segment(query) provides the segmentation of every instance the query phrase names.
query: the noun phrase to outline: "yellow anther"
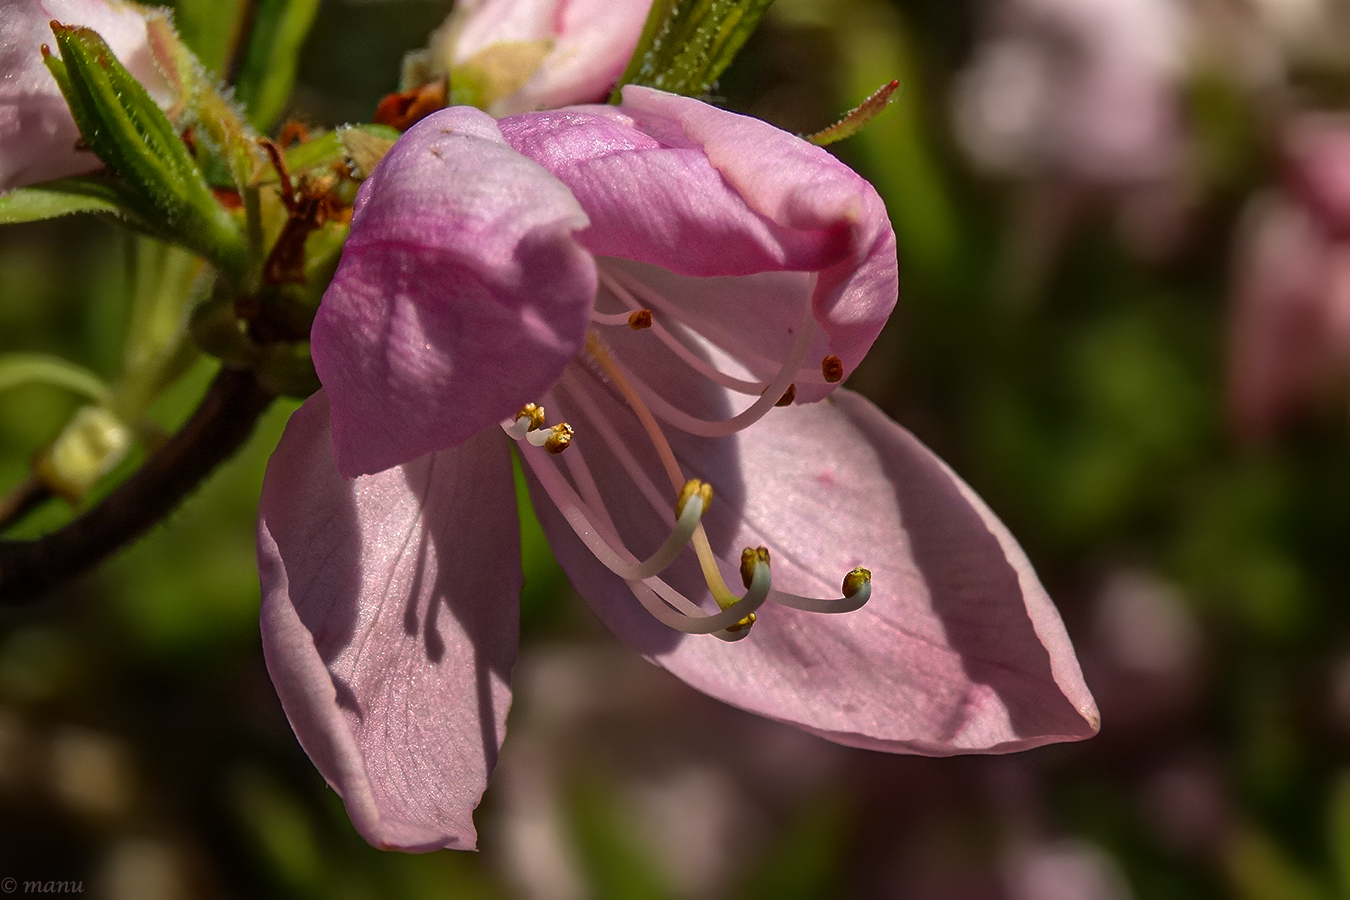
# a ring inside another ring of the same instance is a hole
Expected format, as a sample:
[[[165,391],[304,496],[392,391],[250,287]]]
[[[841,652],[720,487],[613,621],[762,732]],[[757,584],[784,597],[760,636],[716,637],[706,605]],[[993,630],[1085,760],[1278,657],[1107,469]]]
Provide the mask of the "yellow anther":
[[[653,323],[653,315],[652,310],[643,308],[635,311],[628,317],[628,324],[631,329],[635,330],[642,330],[651,327]]]
[[[749,615],[732,625],[726,627],[725,631],[735,634],[750,628],[757,619],[756,613],[750,613]]]
[[[544,446],[549,453],[556,455],[561,453],[569,447],[575,431],[568,423],[564,422],[553,426]]]
[[[770,561],[769,550],[765,547],[761,546],[756,548],[747,547],[742,551],[740,566],[740,572],[744,586],[748,590],[751,585],[757,564],[769,565]]]
[[[785,407],[790,405],[794,402],[796,393],[795,383],[791,383],[780,399],[776,401],[775,406],[780,407]]]
[[[532,431],[545,426],[545,411],[542,407],[534,403],[528,403],[514,417],[515,421],[524,418],[528,419],[530,423],[527,430]]]
[[[843,379],[844,375],[844,369],[842,361],[837,355],[832,355],[825,356],[821,363],[821,368],[822,374],[826,382],[831,383],[837,383]]]
[[[678,496],[676,507],[676,517],[681,518],[686,504],[693,496],[697,495],[701,498],[705,514],[710,505],[713,493],[711,485],[696,479],[691,479],[685,483]]]
[[[865,568],[859,567],[849,572],[845,577],[842,584],[842,593],[846,598],[855,596],[864,586],[871,583],[871,571]]]

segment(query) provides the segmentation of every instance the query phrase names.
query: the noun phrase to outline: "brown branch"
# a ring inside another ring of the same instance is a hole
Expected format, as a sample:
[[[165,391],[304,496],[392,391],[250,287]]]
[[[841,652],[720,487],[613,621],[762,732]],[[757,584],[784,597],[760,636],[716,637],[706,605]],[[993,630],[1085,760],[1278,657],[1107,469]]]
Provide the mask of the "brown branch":
[[[191,491],[247,441],[259,418],[275,398],[261,387],[251,373],[222,368],[188,421],[131,476],[98,504],[57,531],[34,540],[0,542],[0,606],[11,606],[38,599],[65,581],[89,569],[126,544],[133,541],[175,509]]]
[[[0,533],[8,530],[17,524],[31,512],[52,497],[50,490],[33,475],[30,474],[8,494],[0,500]]]

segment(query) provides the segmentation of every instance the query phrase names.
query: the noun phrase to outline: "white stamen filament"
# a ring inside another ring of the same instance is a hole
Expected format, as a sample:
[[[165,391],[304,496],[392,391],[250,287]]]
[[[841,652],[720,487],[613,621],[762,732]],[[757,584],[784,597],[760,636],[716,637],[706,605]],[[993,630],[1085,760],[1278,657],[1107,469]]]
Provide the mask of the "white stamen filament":
[[[638,462],[625,442],[618,435],[611,424],[584,390],[572,383],[575,374],[570,371],[564,373],[560,386],[565,389],[571,402],[575,403],[581,413],[588,421],[588,427],[596,432],[610,451],[615,454],[626,473],[646,499],[653,510],[669,524],[674,522],[667,498],[657,487],[647,472]]]
[[[843,598],[824,599],[801,596],[772,589],[768,599],[777,604],[809,612],[832,614],[850,612],[859,609],[869,601],[871,593],[871,572],[863,568],[856,568],[845,576],[842,588]]]
[[[605,326],[622,326],[629,327],[631,312],[622,312],[610,314],[592,310],[590,317],[590,323]]]
[[[807,597],[777,590],[771,591],[768,599],[780,605],[817,613],[843,613],[859,609],[869,601],[871,592],[871,574],[865,569],[858,568],[846,575],[842,598],[823,598]],[[669,471],[681,472],[662,431],[624,376],[598,337],[592,339],[588,337],[587,347],[602,369],[611,376],[615,385],[643,424]],[[638,484],[645,483],[654,495],[655,487],[595,406],[582,389],[574,388],[567,392],[584,407],[584,412],[603,432],[602,437]],[[712,586],[714,577],[721,581],[712,550],[701,524],[691,538],[706,579]],[[714,596],[725,610],[738,601],[728,589],[724,595],[714,588]]]
[[[741,559],[741,577],[746,589],[741,597],[730,591],[701,520],[712,490],[696,481],[687,481],[658,419],[686,433],[706,437],[727,437],[753,424],[777,404],[794,385],[816,337],[816,324],[808,301],[788,353],[769,382],[740,379],[721,371],[706,355],[718,346],[682,322],[667,300],[628,272],[600,270],[600,282],[626,309],[614,313],[591,312],[593,326],[651,330],[689,368],[725,389],[758,396],[744,409],[724,421],[708,421],[674,405],[619,362],[595,327],[588,330],[584,351],[597,368],[569,367],[556,387],[574,413],[586,417],[586,432],[598,437],[670,532],[654,553],[641,560],[628,548],[612,519],[603,494],[582,453],[564,455],[567,474],[541,456],[531,456],[531,471],[568,524],[596,560],[625,581],[645,611],[666,626],[688,634],[713,634],[726,642],[745,638],[755,620],[755,611],[767,601],[808,612],[839,613],[857,610],[871,599],[871,575],[866,569],[854,569],[844,579],[841,598],[807,597],[773,589],[768,551],[747,549]],[[609,382],[637,418],[680,500],[673,511],[668,494],[661,490],[590,394],[589,377]],[[571,442],[573,431],[566,423],[545,428],[543,410],[532,403],[501,427],[518,443],[558,453]],[[720,611],[709,614],[659,575],[676,562],[687,545],[694,550],[703,578]],[[772,363],[752,352],[756,366]],[[664,321],[652,319],[654,308]]]
[[[726,437],[742,430],[757,421],[775,405],[798,375],[815,336],[815,325],[809,310],[799,325],[794,344],[775,377],[751,405],[729,419],[717,421],[702,419],[676,407],[630,372],[624,370],[625,377],[657,415],[675,427],[688,433],[706,437]]]
[[[741,379],[723,372],[704,359],[693,340],[685,331],[685,326],[665,311],[662,303],[663,314],[674,327],[666,327],[661,320],[653,320],[650,329],[666,346],[691,368],[723,387],[743,394],[758,395],[767,387],[768,382]],[[640,302],[621,284],[612,276],[602,269],[599,274],[601,283],[632,310],[644,309]],[[628,314],[621,313],[611,315],[592,313],[592,321],[604,325],[628,324]]]
[[[628,404],[646,431],[676,491],[683,487],[684,479],[681,469],[662,430],[654,417],[595,331],[591,330],[587,335],[586,350],[609,376],[612,383]],[[695,530],[692,540],[704,577],[714,598],[725,609],[738,599],[727,587],[718,567],[705,532],[701,524]]]
[[[501,427],[513,440],[518,441],[524,440],[530,431],[531,421],[528,416],[520,416],[513,421],[503,422]]]
[[[765,602],[771,590],[771,574],[767,565],[757,565],[750,586],[743,597],[735,598],[717,614],[706,613],[655,574],[671,563],[689,541],[687,532],[702,527],[697,523],[705,508],[702,499],[696,491],[686,502],[677,521],[677,529],[647,561],[639,562],[627,548],[617,549],[602,535],[593,518],[609,520],[602,507],[598,516],[551,464],[531,466],[532,471],[564,518],[598,561],[629,583],[635,595],[651,615],[669,627],[690,634],[718,633],[745,620]],[[606,521],[612,532],[614,523]]]

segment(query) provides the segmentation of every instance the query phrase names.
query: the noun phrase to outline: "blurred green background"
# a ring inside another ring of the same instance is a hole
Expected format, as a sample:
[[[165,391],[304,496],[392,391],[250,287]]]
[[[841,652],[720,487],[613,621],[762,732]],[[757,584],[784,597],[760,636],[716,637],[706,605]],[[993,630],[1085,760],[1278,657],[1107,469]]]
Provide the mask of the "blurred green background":
[[[261,663],[252,523],[264,464],[294,402],[270,410],[250,445],[142,542],[38,606],[0,614],[0,876],[83,881],[86,891],[109,898],[876,897],[1102,900],[1231,897],[1264,900],[1350,899],[1350,471],[1344,390],[1334,390],[1276,436],[1238,442],[1227,427],[1225,390],[1234,233],[1247,198],[1275,181],[1270,123],[1240,86],[1192,74],[1179,81],[1178,110],[1199,154],[1174,193],[1186,196],[1183,235],[1145,253],[1118,226],[1119,191],[1096,186],[1069,216],[1053,214],[1056,172],[997,176],[971,166],[952,129],[952,93],[1001,5],[937,0],[780,0],[721,83],[714,100],[804,134],[824,127],[886,80],[901,80],[897,102],[859,136],[833,148],[883,192],[899,237],[903,285],[898,313],[852,381],[960,471],[1017,535],[1061,610],[1103,715],[1097,739],[1008,757],[931,760],[850,751],[718,705],[644,663],[606,634],[572,592],[527,516],[523,642],[507,745],[478,817],[482,853],[389,854],[367,847],[294,740]],[[72,219],[0,230],[0,352],[49,352],[114,377],[127,327],[129,237],[101,221]],[[315,126],[369,119],[379,98],[397,87],[400,59],[445,18],[449,2],[327,0],[304,47],[291,116]],[[33,453],[56,435],[77,401],[58,387],[27,385],[0,392],[0,487],[20,483]],[[199,398],[212,370],[202,361],[151,410],[171,430]],[[71,515],[55,502],[25,522],[18,534],[40,534]],[[1311,77],[1327,104],[1350,97]]]

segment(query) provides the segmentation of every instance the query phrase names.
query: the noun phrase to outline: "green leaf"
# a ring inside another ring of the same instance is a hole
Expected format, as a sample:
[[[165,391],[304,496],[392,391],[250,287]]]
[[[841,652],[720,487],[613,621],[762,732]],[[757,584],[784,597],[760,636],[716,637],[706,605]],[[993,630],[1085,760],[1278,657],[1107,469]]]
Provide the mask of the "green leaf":
[[[610,100],[618,103],[621,86],[628,84],[644,85],[687,96],[698,96],[706,93],[734,58],[773,0],[655,0],[636,50]]]
[[[134,219],[135,213],[115,186],[97,177],[80,176],[55,180],[14,190],[0,196],[0,224],[13,224],[44,220],[77,213],[103,213]]]
[[[46,61],[65,97],[85,142],[125,185],[127,198],[135,205],[137,213],[159,233],[194,250],[227,271],[237,273],[243,270],[244,246],[242,232],[230,214],[216,202],[202,174],[171,123],[142,86],[129,74],[98,34],[88,28],[52,24],[61,58],[46,54]]]
[[[236,84],[236,95],[248,109],[250,121],[261,131],[269,131],[283,111],[293,89],[300,50],[310,30],[319,6],[319,0],[263,0],[259,5],[245,60]]]
[[[6,391],[25,384],[46,384],[64,388],[102,403],[108,396],[108,387],[98,375],[80,366],[57,357],[32,353],[14,353],[0,355],[0,391]]]
[[[1331,798],[1329,813],[1329,842],[1339,889],[1338,897],[1350,899],[1350,772],[1342,771],[1337,780]]]
[[[179,0],[175,5],[174,21],[183,40],[207,70],[217,77],[228,75],[229,65],[237,48],[248,4],[243,0]]]

